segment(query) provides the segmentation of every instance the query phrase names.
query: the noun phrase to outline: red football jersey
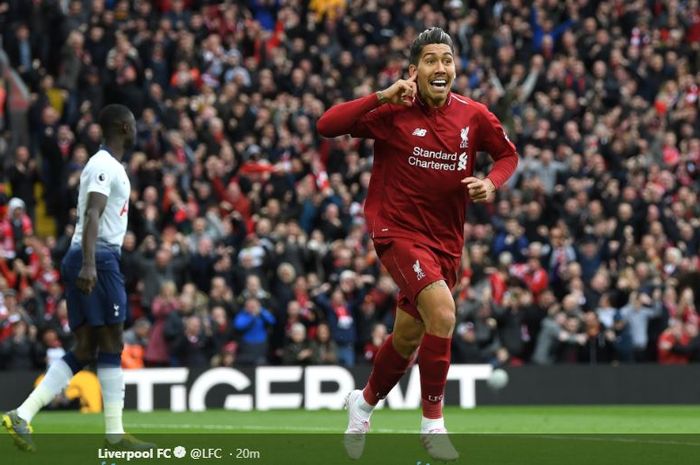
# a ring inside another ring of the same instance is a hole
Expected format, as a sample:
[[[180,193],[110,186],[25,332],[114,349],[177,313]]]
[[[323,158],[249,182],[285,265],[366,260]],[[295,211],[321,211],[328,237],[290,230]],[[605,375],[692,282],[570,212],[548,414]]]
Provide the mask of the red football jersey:
[[[484,105],[459,95],[451,93],[444,106],[437,108],[430,107],[417,97],[412,107],[384,104],[369,111],[356,121],[350,131],[351,136],[375,139],[374,162],[365,213],[371,237],[401,237],[415,240],[456,257],[461,256],[463,244],[463,228],[468,191],[461,180],[473,174],[476,151],[487,151],[496,162],[488,177],[499,188],[512,174],[517,165],[517,153],[498,120]],[[369,96],[359,100],[376,98]]]

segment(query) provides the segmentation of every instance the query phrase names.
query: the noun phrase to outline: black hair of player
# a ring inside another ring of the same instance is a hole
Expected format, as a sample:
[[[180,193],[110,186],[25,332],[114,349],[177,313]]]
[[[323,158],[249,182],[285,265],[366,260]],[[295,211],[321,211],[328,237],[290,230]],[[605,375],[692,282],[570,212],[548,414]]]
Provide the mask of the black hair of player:
[[[449,34],[439,27],[433,27],[423,31],[416,37],[411,45],[409,63],[417,66],[421,56],[424,46],[431,44],[444,44],[449,46],[454,55],[454,44]]]
[[[133,116],[128,107],[120,104],[111,104],[104,107],[100,112],[98,118],[98,123],[102,130],[103,136],[106,140],[115,137],[119,138],[128,137],[131,135],[124,132],[125,125],[130,125]]]

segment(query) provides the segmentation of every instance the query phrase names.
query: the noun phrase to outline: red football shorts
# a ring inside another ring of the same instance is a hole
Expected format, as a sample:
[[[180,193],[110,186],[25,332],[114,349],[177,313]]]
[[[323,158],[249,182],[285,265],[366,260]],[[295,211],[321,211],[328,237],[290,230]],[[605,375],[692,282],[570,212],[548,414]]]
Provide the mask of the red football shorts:
[[[427,285],[443,279],[451,290],[456,285],[458,272],[461,266],[461,260],[412,240],[399,238],[375,238],[374,243],[377,254],[381,262],[393,278],[400,290],[398,297],[398,306],[418,320],[422,320],[417,308],[417,298],[419,294]]]

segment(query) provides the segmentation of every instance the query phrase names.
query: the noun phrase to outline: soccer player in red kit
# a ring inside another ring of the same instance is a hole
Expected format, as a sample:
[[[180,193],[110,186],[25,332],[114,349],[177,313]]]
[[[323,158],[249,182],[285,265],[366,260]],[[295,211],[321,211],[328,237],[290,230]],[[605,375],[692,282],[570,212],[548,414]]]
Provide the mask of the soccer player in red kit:
[[[327,138],[346,134],[375,140],[372,174],[365,210],[367,225],[380,260],[400,288],[394,331],[378,352],[367,384],[363,390],[351,391],[347,400],[349,419],[345,442],[347,453],[354,458],[361,456],[372,410],[379,400],[384,398],[404,374],[414,353],[418,350],[423,417],[421,424],[421,438],[429,454],[436,459],[457,460],[458,454],[447,437],[442,411],[443,395],[450,362],[452,334],[455,326],[455,303],[450,290],[456,283],[464,241],[463,230],[466,201],[481,202],[492,201],[497,188],[507,181],[517,166],[518,156],[497,118],[483,105],[450,91],[456,73],[453,44],[449,35],[439,28],[431,28],[418,35],[411,47],[408,79],[398,81],[385,90],[348,102],[333,106],[317,122],[318,133]],[[484,179],[473,177],[475,156],[478,151],[488,152],[494,160],[492,169]]]

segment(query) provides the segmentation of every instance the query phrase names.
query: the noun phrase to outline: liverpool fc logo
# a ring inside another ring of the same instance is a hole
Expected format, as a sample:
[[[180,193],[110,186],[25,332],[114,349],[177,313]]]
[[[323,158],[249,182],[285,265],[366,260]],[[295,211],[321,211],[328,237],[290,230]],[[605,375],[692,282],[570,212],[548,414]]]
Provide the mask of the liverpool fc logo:
[[[468,146],[468,142],[469,126],[466,127],[462,129],[460,134],[461,138],[460,148],[462,148],[466,149]]]
[[[413,270],[416,274],[417,280],[421,281],[421,279],[425,278],[425,274],[420,265],[419,260],[415,260],[417,261],[413,264]]]

